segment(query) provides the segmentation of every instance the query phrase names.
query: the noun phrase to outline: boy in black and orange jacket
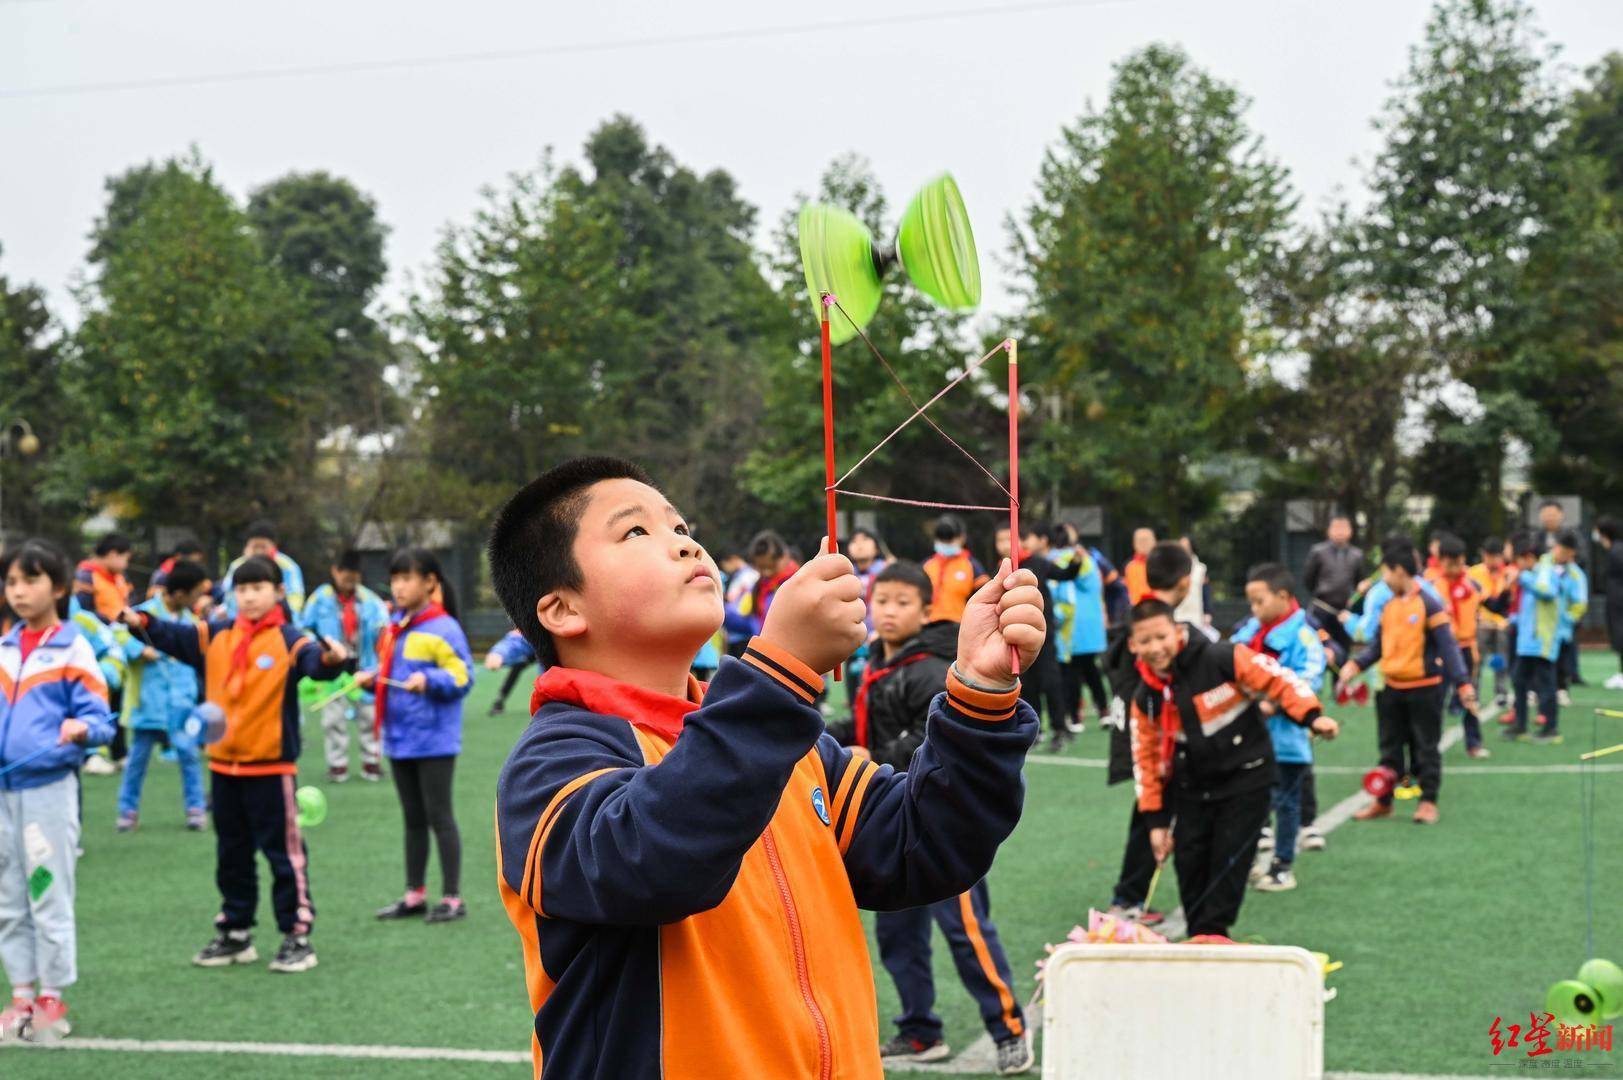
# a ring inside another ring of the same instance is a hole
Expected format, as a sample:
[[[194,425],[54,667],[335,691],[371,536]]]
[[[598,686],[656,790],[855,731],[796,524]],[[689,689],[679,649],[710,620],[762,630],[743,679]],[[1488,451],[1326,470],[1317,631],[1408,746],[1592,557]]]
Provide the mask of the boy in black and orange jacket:
[[[1150,844],[1158,862],[1172,854],[1191,938],[1226,939],[1243,901],[1248,874],[1271,804],[1276,771],[1272,739],[1257,701],[1268,697],[1284,716],[1328,739],[1339,731],[1335,721],[1322,715],[1319,701],[1310,686],[1274,658],[1233,642],[1213,642],[1175,620],[1173,608],[1161,599],[1145,599],[1132,609],[1128,641],[1140,680],[1129,704],[1138,807],[1150,829]]]
[[[1420,558],[1412,545],[1387,544],[1382,555],[1382,578],[1393,594],[1381,611],[1378,631],[1369,645],[1343,666],[1340,675],[1343,685],[1379,661],[1385,684],[1376,701],[1380,763],[1401,776],[1413,771],[1421,787],[1420,801],[1412,820],[1417,824],[1435,824],[1439,819],[1438,801],[1442,772],[1440,742],[1448,687],[1454,687],[1465,710],[1474,712],[1477,706],[1474,685],[1453,633],[1451,614],[1442,601],[1420,588]],[[1355,821],[1391,816],[1393,798],[1390,793],[1354,814]]]
[[[283,941],[269,968],[276,972],[300,972],[316,966],[316,957],[308,938],[315,916],[308,883],[308,853],[297,824],[296,775],[300,748],[297,682],[300,678],[332,679],[355,664],[339,643],[319,643],[286,621],[281,571],[270,559],[254,555],[238,567],[232,584],[238,612],[236,618],[203,623],[159,621],[129,609],[120,617],[155,648],[196,668],[204,684],[206,701],[224,712],[224,734],[207,748],[214,825],[218,840],[216,878],[222,901],[215,923],[219,934],[192,959],[197,966],[221,967],[258,960],[250,934],[258,902],[255,849],[265,856],[273,874],[273,902]]]
[[[1040,593],[1032,576],[1004,570],[966,606],[955,663],[906,774],[855,756],[826,734],[814,702],[826,672],[866,639],[861,584],[838,553],[813,558],[779,590],[762,630],[740,659],[725,658],[707,689],[688,679],[691,656],[722,622],[720,575],[677,513],[636,465],[607,457],[565,462],[520,491],[499,513],[488,551],[496,594],[548,667],[531,699],[535,714],[502,770],[497,796],[499,887],[520,938],[534,1023],[532,1046],[536,1077],[693,1080],[727,1076],[879,1080],[877,1008],[858,907],[905,909],[959,894],[979,880],[1018,819],[1024,791],[1020,771],[1037,726],[1010,673],[1010,645],[1029,663],[1044,637]]]

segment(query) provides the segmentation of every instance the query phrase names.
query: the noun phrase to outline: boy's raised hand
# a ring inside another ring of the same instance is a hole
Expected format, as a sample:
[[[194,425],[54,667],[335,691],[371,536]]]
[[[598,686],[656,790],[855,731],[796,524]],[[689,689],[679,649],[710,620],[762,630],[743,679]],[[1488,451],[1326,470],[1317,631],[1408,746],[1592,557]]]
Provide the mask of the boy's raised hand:
[[[806,562],[775,594],[763,625],[761,637],[791,654],[815,672],[829,672],[848,658],[866,639],[864,590],[848,558],[832,550],[829,540],[825,536],[819,556]]]
[[[1322,715],[1314,719],[1309,729],[1314,734],[1326,740],[1333,740],[1339,733],[1339,723],[1331,718]]]
[[[1035,575],[1028,570],[1011,571],[1009,560],[1005,559],[992,579],[972,596],[966,606],[959,631],[957,665],[962,676],[981,685],[1004,686],[1014,681],[1009,648],[1018,649],[1021,670],[1027,670],[1036,658],[1046,635],[1043,594]]]

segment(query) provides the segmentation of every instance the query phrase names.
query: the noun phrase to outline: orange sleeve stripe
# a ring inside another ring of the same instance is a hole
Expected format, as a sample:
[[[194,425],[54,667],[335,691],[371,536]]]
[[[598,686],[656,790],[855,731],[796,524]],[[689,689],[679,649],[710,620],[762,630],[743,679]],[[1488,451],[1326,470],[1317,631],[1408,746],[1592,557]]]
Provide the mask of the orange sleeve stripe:
[[[105,702],[109,696],[106,684],[99,672],[72,666],[64,666],[36,673],[23,679],[14,696],[20,698],[39,686],[62,681],[80,681],[94,694]]]
[[[989,721],[1005,721],[1013,717],[1016,703],[1019,698],[1019,687],[1000,693],[977,690],[964,683],[950,667],[946,685],[949,702],[960,711],[974,718]]]
[[[854,838],[866,788],[879,767],[870,762],[863,762],[861,774],[856,781],[841,825],[838,842],[841,855],[845,855]]]
[[[525,871],[521,883],[523,896],[528,900],[535,911],[540,912],[540,862],[546,839],[569,797],[588,782],[600,776],[618,770],[610,767],[583,774],[570,781],[557,792],[539,819],[526,860]]]
[[[743,661],[768,675],[802,699],[806,704],[811,704],[823,692],[824,682],[821,676],[787,651],[758,636],[751,640],[744,653]]]
[[[837,828],[843,821],[845,807],[855,789],[856,782],[865,768],[872,767],[871,757],[860,759],[853,755],[842,774],[839,784],[834,793],[830,803],[832,818]]]
[[[1450,614],[1446,611],[1441,611],[1430,616],[1427,621],[1428,628],[1434,629],[1443,626],[1450,626],[1452,621]]]
[[[1004,1021],[1013,1035],[1023,1035],[1022,1019],[1015,1015],[1015,1001],[1009,988],[996,969],[974,911],[971,894],[966,892],[959,895],[960,912],[965,931],[984,976],[996,991]]]

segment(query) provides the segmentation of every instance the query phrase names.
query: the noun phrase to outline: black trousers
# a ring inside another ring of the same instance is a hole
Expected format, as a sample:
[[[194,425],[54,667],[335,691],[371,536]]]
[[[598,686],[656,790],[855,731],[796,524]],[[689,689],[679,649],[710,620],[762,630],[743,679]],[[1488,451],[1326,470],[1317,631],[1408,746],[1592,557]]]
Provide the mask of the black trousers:
[[[1066,713],[1061,672],[1056,653],[1048,640],[1033,662],[1029,671],[1022,672],[1020,695],[1041,718],[1046,710],[1050,726],[1055,733],[1065,731]]]
[[[1556,734],[1559,728],[1559,700],[1557,696],[1557,672],[1558,662],[1534,656],[1517,656],[1513,670],[1513,681],[1515,721],[1513,731],[1523,734],[1529,730],[1527,698],[1530,692],[1537,698],[1539,712],[1546,720],[1544,731],[1548,734]]]
[[[1173,856],[1190,937],[1203,934],[1228,935],[1240,911],[1260,834],[1269,816],[1272,797],[1270,786],[1224,799],[1207,801],[1180,795],[1175,798],[1174,848]]]
[[[1306,827],[1312,826],[1316,820],[1318,805],[1316,789],[1316,780],[1314,772],[1310,767],[1301,780],[1301,826]]]
[[[511,694],[524,671],[530,665],[523,664],[510,666],[494,703],[498,706],[504,706],[507,699]]]
[[[455,756],[441,756],[415,759],[391,759],[391,771],[402,808],[405,826],[404,848],[407,890],[425,888],[431,829],[438,849],[442,879],[442,896],[459,897],[461,853],[460,834],[454,815],[452,797]]]
[[[308,852],[298,825],[294,775],[234,776],[211,773],[213,821],[217,839],[216,880],[222,903],[215,925],[224,930],[248,930],[255,922],[258,894],[256,851],[268,862],[273,876],[272,899],[278,928],[284,933],[309,933],[315,916],[308,880]]]
[[[1108,712],[1108,697],[1104,681],[1098,665],[1098,654],[1075,654],[1062,667],[1062,678],[1065,694],[1065,704],[1068,715],[1074,716],[1079,714],[1082,702],[1082,688],[1086,685],[1097,715],[1102,717]]]
[[[1134,799],[1119,879],[1113,890],[1112,904],[1124,907],[1136,907],[1145,903],[1150,882],[1156,868],[1156,862],[1149,840],[1149,828]]]
[[[1380,764],[1392,768],[1397,774],[1413,776],[1421,786],[1421,800],[1437,802],[1442,776],[1440,745],[1446,689],[1439,684],[1415,689],[1384,688],[1377,696],[1377,721]],[[1380,801],[1389,805],[1393,798],[1389,795]]]

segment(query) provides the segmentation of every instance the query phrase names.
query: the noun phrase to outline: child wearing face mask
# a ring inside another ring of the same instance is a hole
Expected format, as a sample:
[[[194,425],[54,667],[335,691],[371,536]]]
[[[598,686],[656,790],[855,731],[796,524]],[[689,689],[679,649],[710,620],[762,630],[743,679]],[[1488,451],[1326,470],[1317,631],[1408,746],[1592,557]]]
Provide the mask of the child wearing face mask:
[[[984,568],[966,549],[967,529],[961,518],[948,514],[938,520],[933,530],[935,552],[922,566],[931,583],[933,595],[930,617],[932,621],[961,621],[969,597],[989,580]]]

